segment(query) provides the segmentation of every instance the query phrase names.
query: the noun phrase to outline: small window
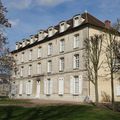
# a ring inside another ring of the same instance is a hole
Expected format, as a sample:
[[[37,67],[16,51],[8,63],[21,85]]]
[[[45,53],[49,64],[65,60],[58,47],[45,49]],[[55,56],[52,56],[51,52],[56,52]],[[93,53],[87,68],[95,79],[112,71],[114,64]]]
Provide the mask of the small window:
[[[48,31],[48,35],[49,37],[53,36],[53,28],[49,28]]]
[[[51,55],[52,53],[52,43],[49,43],[48,46],[48,55]]]
[[[75,94],[79,94],[79,76],[74,76],[75,82]]]
[[[64,32],[65,30],[65,23],[61,23],[60,26],[60,32]]]
[[[41,63],[38,63],[37,66],[37,74],[41,74]]]
[[[38,58],[41,58],[41,49],[43,48],[39,47],[38,48]]]
[[[23,72],[24,68],[22,65],[20,72],[20,76],[23,77],[23,76],[24,70]]]
[[[24,52],[22,52],[21,57],[21,62],[24,62]]]
[[[74,48],[78,48],[79,46],[80,41],[79,36],[79,34],[75,34],[77,35],[74,35]]]
[[[61,41],[60,39],[60,52],[64,52],[65,44],[65,42],[63,38]]]
[[[32,59],[32,50],[30,50],[29,53],[29,61],[33,60]]]
[[[60,58],[59,65],[59,71],[64,71],[64,58],[62,58],[64,57]]]
[[[28,72],[29,77],[30,76],[32,72],[32,65],[29,65]]]
[[[51,73],[52,71],[52,61],[50,59],[48,62],[48,73]]]
[[[77,55],[74,55],[73,66],[74,64],[73,68],[75,69],[78,69],[79,67],[79,54],[75,54]]]
[[[74,18],[74,27],[77,27],[80,23],[79,17],[78,16]]]

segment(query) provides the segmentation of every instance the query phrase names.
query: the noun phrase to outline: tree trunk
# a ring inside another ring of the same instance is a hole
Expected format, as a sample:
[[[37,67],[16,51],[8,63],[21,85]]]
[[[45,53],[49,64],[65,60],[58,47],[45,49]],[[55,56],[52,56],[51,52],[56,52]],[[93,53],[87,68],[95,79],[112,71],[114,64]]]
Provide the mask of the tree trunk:
[[[98,75],[96,70],[95,75],[95,100],[97,106],[99,101],[98,92]]]
[[[111,91],[112,101],[111,99],[113,111],[115,111],[115,107],[114,94],[114,82],[113,75],[113,71],[111,69]]]

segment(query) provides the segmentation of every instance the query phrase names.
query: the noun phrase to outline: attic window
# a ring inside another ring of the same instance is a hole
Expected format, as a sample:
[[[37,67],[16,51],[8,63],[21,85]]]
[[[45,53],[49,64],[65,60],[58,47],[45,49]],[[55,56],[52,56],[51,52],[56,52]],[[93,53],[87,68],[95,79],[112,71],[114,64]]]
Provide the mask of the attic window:
[[[80,20],[79,16],[75,16],[77,17],[74,17],[74,27],[76,27],[80,24]]]
[[[37,39],[42,40],[44,37],[44,31],[40,31],[39,34],[39,38]]]
[[[48,35],[50,38],[53,34],[53,28],[49,28],[48,31]]]
[[[65,30],[65,22],[64,22],[60,24],[60,32],[64,32]]]

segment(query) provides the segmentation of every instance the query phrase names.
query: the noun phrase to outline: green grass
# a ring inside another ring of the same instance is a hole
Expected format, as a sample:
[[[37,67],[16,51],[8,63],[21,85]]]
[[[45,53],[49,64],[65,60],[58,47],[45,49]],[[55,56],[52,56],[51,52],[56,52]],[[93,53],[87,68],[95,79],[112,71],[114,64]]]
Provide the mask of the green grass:
[[[94,106],[82,105],[63,105],[61,106],[45,106],[29,108],[20,107],[14,106],[15,107],[9,106],[10,107],[4,106],[0,107],[0,120],[120,120],[120,113],[114,112],[110,110],[105,109],[101,109]]]

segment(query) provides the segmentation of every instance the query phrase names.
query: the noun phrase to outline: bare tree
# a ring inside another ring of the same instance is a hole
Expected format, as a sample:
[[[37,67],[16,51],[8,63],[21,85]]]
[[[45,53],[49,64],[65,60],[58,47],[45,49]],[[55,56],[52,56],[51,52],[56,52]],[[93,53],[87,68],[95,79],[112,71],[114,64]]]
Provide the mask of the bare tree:
[[[100,62],[100,59],[102,48],[103,35],[98,35],[96,34],[94,35],[89,38],[85,40],[85,44],[86,58],[85,56],[86,60],[86,66],[88,75],[88,79],[92,82],[95,87],[95,100],[97,105],[99,101],[98,90],[98,72],[101,66],[102,62]]]
[[[106,33],[107,39],[106,43],[107,43],[106,51],[106,55],[108,67],[110,72],[111,86],[111,93],[112,101],[111,99],[113,110],[115,110],[115,105],[114,90],[114,80],[115,76],[114,78],[115,72],[116,72],[120,69],[118,65],[117,66],[117,62],[120,62],[120,38],[119,40],[120,36],[120,32],[119,34],[120,27],[119,20],[117,22],[113,27],[114,28],[107,29]]]

